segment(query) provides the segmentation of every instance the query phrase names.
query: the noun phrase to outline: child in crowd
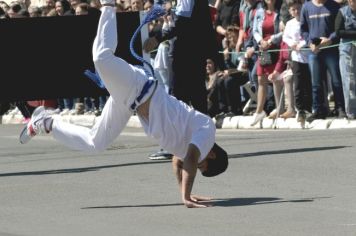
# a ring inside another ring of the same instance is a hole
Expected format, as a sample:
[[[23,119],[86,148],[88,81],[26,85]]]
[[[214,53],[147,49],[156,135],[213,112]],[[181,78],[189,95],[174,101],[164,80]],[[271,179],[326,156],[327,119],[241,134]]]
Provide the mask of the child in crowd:
[[[301,31],[300,16],[300,12],[302,5],[301,0],[290,0],[286,2],[288,3],[289,12],[293,18],[287,22],[283,35],[283,41],[292,49],[291,56],[294,85],[295,106],[298,111],[297,116],[297,120],[302,123],[306,117],[306,111],[311,112],[312,95],[311,94],[311,78],[309,69],[308,64],[307,55],[307,51],[300,50],[306,45],[306,41],[302,38]]]

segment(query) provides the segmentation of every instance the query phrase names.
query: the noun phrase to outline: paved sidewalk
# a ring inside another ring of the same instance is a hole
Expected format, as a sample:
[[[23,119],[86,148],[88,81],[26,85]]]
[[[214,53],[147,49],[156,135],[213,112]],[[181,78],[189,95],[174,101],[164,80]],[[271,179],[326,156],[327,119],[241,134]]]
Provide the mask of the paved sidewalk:
[[[249,126],[252,121],[252,116],[237,116],[233,117],[227,117],[217,121],[214,118],[217,128],[228,129],[296,129],[316,129],[314,130],[326,129],[356,128],[356,120],[338,119],[333,118],[329,118],[324,120],[315,120],[311,123],[305,123],[303,126],[301,123],[297,122],[296,118],[291,118],[287,119],[279,118],[276,120],[265,118],[261,124],[257,124],[254,126]],[[90,126],[94,125],[98,118],[93,115],[66,115],[62,116],[58,115],[54,115],[66,122],[86,126]],[[23,121],[23,115],[5,115],[0,118],[0,124],[21,124]],[[142,127],[137,116],[132,116],[128,122],[127,127],[131,127],[136,128]]]

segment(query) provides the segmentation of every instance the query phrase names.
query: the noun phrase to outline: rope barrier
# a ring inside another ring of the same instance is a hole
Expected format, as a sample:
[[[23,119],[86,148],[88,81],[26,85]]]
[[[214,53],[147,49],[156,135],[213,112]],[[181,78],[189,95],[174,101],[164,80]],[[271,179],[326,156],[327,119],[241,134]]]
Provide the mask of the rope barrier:
[[[350,42],[335,44],[327,46],[326,46],[319,48],[321,50],[335,47],[339,47],[340,45],[344,45],[352,43],[355,47],[356,45],[356,41],[350,41]],[[288,51],[292,51],[294,50],[289,48],[287,49],[273,49],[265,51],[266,52],[273,52]],[[245,54],[246,52],[247,51],[242,51],[238,52],[234,51],[235,52],[226,52],[229,54]],[[310,48],[303,48],[299,51],[310,51]],[[219,51],[219,53],[224,53],[224,51]],[[253,53],[259,53],[257,52],[259,51],[255,52]]]

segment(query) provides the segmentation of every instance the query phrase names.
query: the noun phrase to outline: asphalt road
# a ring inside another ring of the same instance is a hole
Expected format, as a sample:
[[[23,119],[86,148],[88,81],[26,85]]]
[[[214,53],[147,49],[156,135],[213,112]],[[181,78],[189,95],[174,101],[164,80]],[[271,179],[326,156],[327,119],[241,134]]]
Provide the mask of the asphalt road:
[[[126,129],[108,150],[96,155],[70,150],[58,143],[50,136],[39,136],[26,145],[20,145],[17,138],[22,126],[14,125],[0,125],[0,236],[31,235],[35,236],[142,235],[195,235],[352,235],[356,235],[356,129],[311,131],[307,130],[282,131],[278,130],[217,130],[217,142],[227,150],[230,156],[230,164],[226,173],[214,178],[205,178],[198,174],[194,187],[194,193],[214,197],[214,206],[203,209],[187,209],[182,205],[175,178],[169,161],[152,161],[147,158],[148,154],[158,150],[156,142],[145,137],[142,129]]]

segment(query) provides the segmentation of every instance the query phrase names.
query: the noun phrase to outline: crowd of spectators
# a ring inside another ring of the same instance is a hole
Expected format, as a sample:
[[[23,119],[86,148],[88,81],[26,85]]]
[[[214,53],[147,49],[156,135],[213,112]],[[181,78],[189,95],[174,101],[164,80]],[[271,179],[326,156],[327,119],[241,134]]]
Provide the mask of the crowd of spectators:
[[[252,126],[258,123],[266,116],[272,119],[296,117],[301,122],[332,117],[354,119],[356,114],[356,73],[354,64],[356,60],[356,0],[215,0],[210,2],[212,20],[220,50],[221,57],[207,59],[206,68],[206,75],[208,114],[212,117],[220,117],[253,114]],[[9,3],[0,0],[0,18],[37,17],[78,15],[97,13],[101,7],[98,0],[19,0]],[[149,24],[149,34],[156,34],[170,27],[174,27],[174,7],[177,1],[165,0],[117,0],[117,12],[132,11],[147,11],[155,4],[161,4],[167,9],[167,15]],[[161,83],[165,86],[168,93],[172,92],[172,51],[173,39],[161,43],[151,54],[151,62]],[[98,116],[105,103],[106,97],[95,98],[69,98],[56,101],[56,108],[63,114],[77,114],[92,113]],[[253,90],[257,95],[255,110],[242,109],[252,96],[243,88],[247,83],[251,85]],[[24,113],[32,113],[28,103],[22,102],[15,105]],[[329,108],[332,100],[335,109]]]
[[[218,39],[220,41],[225,63],[221,68],[216,61],[208,60],[207,65],[207,81],[210,116],[222,115],[222,117],[241,114],[245,103],[251,97],[244,90],[242,85],[246,82],[246,75],[257,96],[256,108],[254,111],[252,125],[259,123],[267,116],[272,119],[297,117],[298,121],[303,122],[330,117],[354,119],[356,114],[355,91],[356,72],[353,65],[356,60],[356,0],[350,0],[244,0],[222,0],[214,5],[217,9],[214,21]],[[231,47],[231,28],[237,29],[237,42]],[[240,83],[229,84],[226,90],[227,81],[232,78],[226,74],[232,74]],[[229,100],[230,94],[241,95],[240,99]],[[226,106],[235,108],[227,111]]]

